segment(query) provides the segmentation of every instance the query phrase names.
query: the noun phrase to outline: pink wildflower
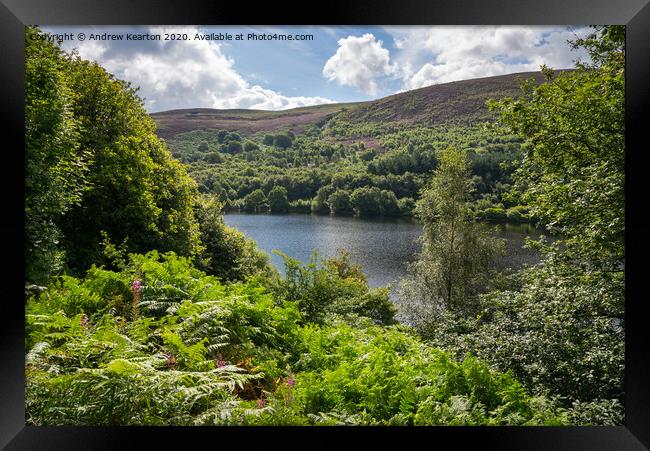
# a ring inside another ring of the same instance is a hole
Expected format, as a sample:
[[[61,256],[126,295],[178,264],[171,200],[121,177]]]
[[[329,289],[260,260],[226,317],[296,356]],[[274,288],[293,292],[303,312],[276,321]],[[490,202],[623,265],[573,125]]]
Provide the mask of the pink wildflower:
[[[172,353],[170,352],[166,353],[163,355],[166,357],[168,366],[169,368],[173,368],[174,367],[176,362],[174,357]]]
[[[295,381],[291,375],[290,375],[287,380],[287,384],[289,387],[293,387],[295,385]]]
[[[225,365],[222,354],[220,352],[217,357],[217,364],[218,368],[223,368]]]
[[[135,279],[132,284],[131,289],[133,294],[132,309],[132,313],[134,319],[138,316],[138,306],[140,301],[142,285],[140,279]]]
[[[261,398],[257,400],[257,407],[260,408],[260,409],[265,407],[266,402],[262,395],[262,397]]]

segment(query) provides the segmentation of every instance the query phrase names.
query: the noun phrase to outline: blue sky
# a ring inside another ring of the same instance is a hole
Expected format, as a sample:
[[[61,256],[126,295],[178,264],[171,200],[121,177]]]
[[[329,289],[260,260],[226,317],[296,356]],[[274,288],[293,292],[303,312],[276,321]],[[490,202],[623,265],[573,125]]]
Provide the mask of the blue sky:
[[[584,55],[571,50],[566,41],[585,34],[589,30],[583,26],[531,27],[526,26],[462,27],[439,26],[421,27],[306,27],[300,26],[264,27],[189,26],[149,27],[102,26],[98,27],[42,27],[46,31],[57,33],[72,33],[75,37],[62,43],[64,50],[77,49],[82,57],[96,61],[119,78],[127,80],[138,86],[150,112],[181,108],[250,108],[275,110],[322,103],[369,100],[428,85],[466,79],[537,70],[542,63],[557,69],[573,67],[573,60]],[[91,34],[147,33],[151,34],[184,33],[191,38],[186,41],[111,41],[89,39]],[[310,41],[247,40],[248,33],[310,34],[315,37]],[[192,39],[197,34],[217,33],[244,34],[244,41],[209,41]],[[88,37],[82,42],[76,37],[82,32]]]

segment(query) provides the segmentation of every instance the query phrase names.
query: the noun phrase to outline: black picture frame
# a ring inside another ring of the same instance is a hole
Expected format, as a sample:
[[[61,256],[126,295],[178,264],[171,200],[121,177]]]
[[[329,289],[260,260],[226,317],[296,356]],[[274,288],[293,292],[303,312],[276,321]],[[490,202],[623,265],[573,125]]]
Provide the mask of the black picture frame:
[[[650,6],[646,0],[582,0],[432,1],[418,0],[349,2],[338,0],[315,4],[220,2],[127,1],[70,0],[54,2],[43,0],[2,0],[0,7],[0,56],[2,63],[2,123],[5,127],[2,177],[3,215],[0,228],[10,251],[5,251],[0,354],[0,447],[10,450],[59,449],[63,450],[130,449],[146,444],[162,448],[204,443],[216,448],[232,438],[245,447],[277,445],[302,448],[318,437],[319,445],[339,444],[343,435],[363,433],[369,439],[380,441],[396,439],[407,445],[432,447],[450,443],[455,447],[475,443],[483,448],[541,450],[598,450],[602,449],[631,450],[650,449],[650,369],[649,334],[646,326],[643,261],[649,250],[647,239],[650,223],[643,213],[649,191],[642,175],[644,150],[642,143],[650,96]],[[626,227],[627,258],[626,297],[626,425],[617,427],[449,427],[414,428],[266,428],[261,429],[237,428],[226,433],[221,428],[137,427],[25,427],[24,306],[19,300],[23,297],[24,237],[24,101],[23,97],[24,24],[46,25],[211,24],[412,25],[544,25],[627,24],[626,111]],[[297,431],[305,442],[294,441]]]

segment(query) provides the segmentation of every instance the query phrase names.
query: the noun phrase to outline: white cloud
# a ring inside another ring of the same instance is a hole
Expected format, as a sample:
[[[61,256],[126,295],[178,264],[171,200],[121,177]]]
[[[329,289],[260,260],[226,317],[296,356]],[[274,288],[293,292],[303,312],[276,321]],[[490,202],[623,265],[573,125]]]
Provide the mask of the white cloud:
[[[82,45],[78,46],[79,54],[83,59],[97,61],[106,51],[108,48],[97,41],[85,41]]]
[[[146,106],[151,112],[169,109],[205,107],[214,108],[248,108],[274,110],[334,102],[322,97],[292,97],[249,83],[234,69],[234,61],[224,54],[219,43],[205,40],[190,40],[186,41],[151,41],[136,45],[132,42],[108,42],[100,44],[91,40],[76,44],[81,57],[95,60],[119,78],[127,80],[140,87],[139,94],[146,98]],[[191,36],[199,31],[197,27],[150,27],[150,33],[186,33]]]
[[[527,71],[538,71],[542,63],[557,69],[572,67],[575,59],[586,54],[571,51],[566,41],[586,34],[586,26],[570,32],[566,27],[494,26],[456,26],[412,27],[386,27],[379,31],[354,33],[350,28],[321,28],[323,35],[347,36],[338,40],[338,46],[328,54],[332,56],[321,66],[320,58],[302,55],[293,70],[308,69],[317,64],[325,79],[353,88],[373,97],[445,82]],[[140,87],[140,95],[144,97],[149,111],[195,107],[228,108],[282,109],[334,102],[324,97],[293,96],[273,90],[265,80],[266,71],[243,75],[238,71],[234,60],[227,55],[231,45],[213,41],[99,41],[67,42],[66,47],[77,47],[82,58],[95,60],[119,78],[127,80]],[[163,33],[168,32],[194,34],[200,29],[196,26],[139,28],[137,32]],[[94,32],[117,32],[116,27],[95,27]],[[392,39],[379,40],[377,33],[388,34]],[[124,27],[123,32],[134,31],[132,27]],[[284,70],[270,66],[267,70]]]
[[[517,26],[481,27],[463,26],[459,27],[445,26],[427,28],[410,28],[402,27],[386,29],[394,38],[395,47],[400,50],[396,59],[406,89],[413,89],[437,83],[529,71],[537,71],[543,64],[556,69],[572,67],[575,58],[585,55],[570,51],[567,40],[586,33],[585,27],[572,32],[565,28]]]
[[[390,61],[389,51],[383,47],[383,42],[376,39],[374,35],[369,32],[360,37],[349,36],[338,41],[339,46],[335,54],[324,65],[322,73],[328,80],[335,80],[342,85],[355,87],[370,95],[376,94],[379,88],[378,78],[396,73],[396,68]]]

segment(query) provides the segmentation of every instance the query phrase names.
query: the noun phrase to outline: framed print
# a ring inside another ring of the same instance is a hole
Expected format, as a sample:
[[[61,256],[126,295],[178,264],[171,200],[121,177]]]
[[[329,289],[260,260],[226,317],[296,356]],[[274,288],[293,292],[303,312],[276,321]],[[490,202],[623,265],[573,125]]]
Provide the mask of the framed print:
[[[334,445],[338,437],[444,439],[465,446],[474,440],[495,449],[646,449],[650,446],[647,333],[642,271],[647,249],[642,125],[647,106],[648,5],[641,0],[613,4],[586,2],[448,3],[411,0],[396,7],[388,2],[323,5],[321,11],[288,16],[296,7],[164,3],[3,1],[2,11],[4,118],[8,139],[4,230],[9,239],[3,346],[1,445],[9,449],[135,449],[137,440],[176,446],[196,439],[220,443],[226,437],[246,446],[279,439],[299,446],[313,434]]]

